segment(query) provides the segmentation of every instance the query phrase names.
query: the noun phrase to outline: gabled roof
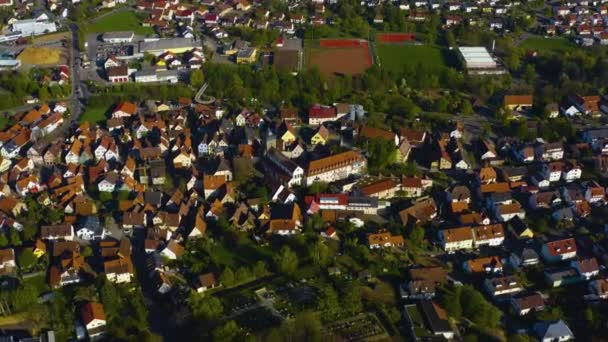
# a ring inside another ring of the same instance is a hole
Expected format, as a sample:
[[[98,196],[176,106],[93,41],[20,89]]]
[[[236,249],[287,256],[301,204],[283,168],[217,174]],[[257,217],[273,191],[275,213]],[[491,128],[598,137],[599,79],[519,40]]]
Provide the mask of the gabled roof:
[[[457,228],[451,228],[442,230],[441,232],[443,239],[446,243],[452,243],[470,240],[473,240],[473,232],[471,227],[459,227]]]
[[[538,293],[532,293],[534,294],[520,295],[522,296],[513,297],[512,300],[517,306],[521,310],[535,309],[544,307],[545,303],[543,297]]]
[[[134,103],[128,102],[121,102],[121,103],[117,105],[113,112],[116,112],[121,111],[131,115],[135,114],[137,111],[137,107]]]
[[[508,106],[509,105],[520,105],[531,106],[533,103],[533,96],[531,95],[505,95],[504,98],[504,104]]]
[[[503,265],[499,257],[495,256],[488,257],[482,257],[469,260],[466,263],[471,273],[485,273],[487,268],[496,269],[502,269]]]
[[[323,158],[311,161],[308,166],[308,176],[312,176],[342,167],[348,164],[352,164],[356,162],[360,162],[366,159],[359,153],[355,151],[347,151],[341,153],[335,154],[328,157]]]
[[[572,238],[564,239],[545,243],[550,255],[556,256],[573,252],[577,251],[576,241]]]
[[[94,320],[101,320],[105,321],[106,319],[104,309],[102,304],[95,302],[89,302],[81,309],[81,313],[82,319],[84,324],[87,325]]]
[[[551,322],[539,322],[534,325],[534,330],[538,338],[542,340],[560,340],[564,338],[573,339],[574,335],[570,329],[563,320]]]

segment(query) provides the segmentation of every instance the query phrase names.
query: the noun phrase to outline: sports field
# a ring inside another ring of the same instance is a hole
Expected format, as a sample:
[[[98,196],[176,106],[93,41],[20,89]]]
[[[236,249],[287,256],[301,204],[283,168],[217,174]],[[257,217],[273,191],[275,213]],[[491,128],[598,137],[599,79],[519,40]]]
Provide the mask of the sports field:
[[[412,65],[422,64],[428,66],[444,67],[448,63],[445,59],[444,52],[441,48],[433,45],[396,44],[377,44],[377,50],[380,67],[393,71],[402,71],[405,64]]]
[[[535,37],[531,37],[526,39],[521,43],[520,47],[529,50],[533,50],[540,53],[545,52],[561,53],[572,51],[578,47],[572,42],[564,38],[553,38]]]
[[[101,18],[97,20],[94,19],[86,26],[85,31],[89,33],[97,33],[119,31],[133,31],[137,34],[146,35],[155,33],[151,27],[142,27],[142,19],[137,16],[133,11],[122,11]]]
[[[309,43],[305,49],[305,62],[307,67],[315,67],[319,69],[323,75],[327,76],[346,75],[353,75],[360,74],[372,66],[373,62],[367,41],[355,39],[328,39]]]

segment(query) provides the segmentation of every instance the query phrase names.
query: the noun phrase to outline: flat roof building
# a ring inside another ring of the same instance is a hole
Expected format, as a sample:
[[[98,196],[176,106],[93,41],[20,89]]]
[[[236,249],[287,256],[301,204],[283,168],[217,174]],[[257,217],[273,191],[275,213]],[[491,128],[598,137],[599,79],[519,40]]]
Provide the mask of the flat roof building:
[[[114,32],[107,32],[102,35],[102,39],[104,42],[111,43],[125,43],[130,42],[133,40],[134,36],[134,32],[132,31],[118,31]]]
[[[460,54],[464,60],[466,70],[467,69],[487,69],[496,68],[497,64],[485,47],[459,47],[458,49]]]
[[[144,40],[139,42],[139,52],[152,54],[157,56],[167,52],[178,54],[184,53],[192,50],[196,47],[200,47],[194,39],[190,38],[165,38],[167,39]]]
[[[25,19],[13,22],[12,27],[12,32],[21,32],[22,36],[40,35],[42,34],[56,32],[58,28],[54,22],[46,21],[38,21],[35,19]]]

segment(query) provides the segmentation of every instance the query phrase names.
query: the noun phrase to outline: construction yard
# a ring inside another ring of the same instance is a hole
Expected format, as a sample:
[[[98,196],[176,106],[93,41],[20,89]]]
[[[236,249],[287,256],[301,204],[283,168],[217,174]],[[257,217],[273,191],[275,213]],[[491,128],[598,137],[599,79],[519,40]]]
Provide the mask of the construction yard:
[[[307,68],[317,67],[324,76],[354,75],[359,74],[364,72],[373,65],[373,58],[367,41],[358,39],[325,39],[317,41],[308,41],[305,47],[305,64]]]
[[[17,58],[25,66],[55,66],[63,64],[67,64],[67,58],[68,58],[66,49],[57,47],[30,46],[21,51]]]

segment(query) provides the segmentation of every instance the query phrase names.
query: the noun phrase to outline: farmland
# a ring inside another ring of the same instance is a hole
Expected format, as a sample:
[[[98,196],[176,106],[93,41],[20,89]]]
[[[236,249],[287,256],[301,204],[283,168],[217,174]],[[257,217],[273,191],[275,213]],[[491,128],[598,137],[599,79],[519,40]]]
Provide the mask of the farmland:
[[[391,71],[402,71],[405,64],[414,65],[421,64],[425,66],[440,67],[446,66],[447,62],[444,54],[445,52],[440,47],[432,45],[395,44],[378,44],[377,50],[380,66]]]
[[[305,50],[305,59],[307,67],[315,67],[319,69],[322,74],[327,76],[344,75],[354,75],[362,73],[372,65],[372,59],[367,41],[355,40],[322,40],[319,42],[310,43]]]
[[[562,38],[551,38],[535,37],[531,37],[524,40],[520,46],[522,48],[529,50],[533,50],[541,53],[546,52],[561,53],[568,52],[572,51],[576,49],[576,45],[566,39]]]

